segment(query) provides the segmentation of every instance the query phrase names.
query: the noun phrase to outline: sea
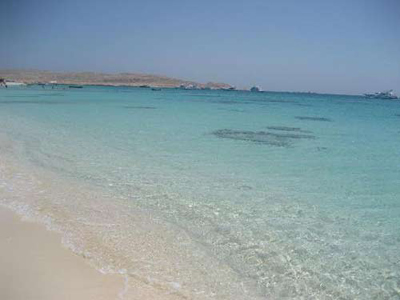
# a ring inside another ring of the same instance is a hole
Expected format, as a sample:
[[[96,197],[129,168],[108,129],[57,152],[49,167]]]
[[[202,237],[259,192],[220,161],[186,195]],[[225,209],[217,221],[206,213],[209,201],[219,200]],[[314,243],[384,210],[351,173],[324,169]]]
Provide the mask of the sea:
[[[48,228],[62,233],[65,245],[103,273],[118,273],[125,278],[125,289],[118,296],[128,300],[128,291],[146,286],[167,299],[400,299],[400,101],[369,99],[358,96],[303,93],[165,89],[155,91],[149,88],[85,86],[80,89],[59,85],[53,88],[36,86],[0,88],[0,204],[12,208],[27,219],[45,223]]]

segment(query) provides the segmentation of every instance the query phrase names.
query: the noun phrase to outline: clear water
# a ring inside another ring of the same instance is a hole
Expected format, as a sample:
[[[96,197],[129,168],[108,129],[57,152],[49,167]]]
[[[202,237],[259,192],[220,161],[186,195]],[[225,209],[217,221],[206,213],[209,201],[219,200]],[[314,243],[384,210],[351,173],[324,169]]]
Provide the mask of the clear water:
[[[80,89],[53,90],[31,87],[0,90],[1,203],[46,219],[64,233],[68,245],[104,271],[119,272],[128,278],[131,289],[139,288],[139,282],[173,299],[400,299],[400,102],[369,100],[353,96],[282,93],[257,93],[216,91],[152,90],[139,88],[87,87]]]

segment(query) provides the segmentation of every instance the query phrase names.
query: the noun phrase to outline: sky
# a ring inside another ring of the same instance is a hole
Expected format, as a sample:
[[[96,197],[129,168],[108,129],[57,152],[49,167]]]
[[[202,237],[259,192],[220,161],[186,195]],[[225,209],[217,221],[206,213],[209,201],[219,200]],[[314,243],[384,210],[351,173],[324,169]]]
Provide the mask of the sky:
[[[215,0],[192,1],[188,0],[111,0],[0,0],[0,68],[35,69],[57,71],[134,72],[158,74],[202,82],[226,82],[241,88],[258,85],[265,90],[280,91],[306,91],[355,94],[393,89],[400,95],[400,0],[256,0],[239,1]]]

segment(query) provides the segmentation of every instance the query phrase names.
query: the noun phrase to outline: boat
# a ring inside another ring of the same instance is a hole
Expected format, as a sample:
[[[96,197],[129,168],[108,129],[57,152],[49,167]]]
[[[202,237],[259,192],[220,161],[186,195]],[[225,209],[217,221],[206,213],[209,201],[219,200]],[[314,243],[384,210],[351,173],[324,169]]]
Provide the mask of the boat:
[[[379,92],[371,94],[365,94],[363,95],[367,98],[374,99],[398,99],[398,97],[394,94],[393,90],[388,90],[390,91]]]
[[[160,91],[163,90],[159,87],[152,87],[151,90],[156,91]]]
[[[180,84],[180,89],[188,90],[192,90],[197,89],[199,88],[195,85],[191,84],[186,85],[182,84],[181,86]]]
[[[229,86],[231,87],[227,87],[221,88],[221,90],[228,91],[236,91],[236,87],[234,86]]]
[[[9,81],[5,80],[4,83],[4,84],[6,87],[15,86],[23,86],[26,84],[22,82]]]
[[[79,85],[69,85],[69,88],[83,88],[83,86]]]
[[[260,87],[256,86],[254,86],[249,90],[252,92],[260,92],[261,91]]]

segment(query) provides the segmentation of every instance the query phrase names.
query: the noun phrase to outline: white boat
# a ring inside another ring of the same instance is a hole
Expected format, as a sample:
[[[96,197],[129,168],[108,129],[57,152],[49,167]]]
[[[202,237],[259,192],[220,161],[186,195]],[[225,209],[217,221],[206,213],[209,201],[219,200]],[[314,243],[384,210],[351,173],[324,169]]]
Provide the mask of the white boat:
[[[398,98],[393,92],[393,90],[389,90],[389,91],[380,92],[371,94],[365,94],[363,95],[367,98],[378,99],[398,99]]]
[[[5,85],[10,87],[11,86],[22,86],[26,84],[22,82],[6,81],[5,80]]]

